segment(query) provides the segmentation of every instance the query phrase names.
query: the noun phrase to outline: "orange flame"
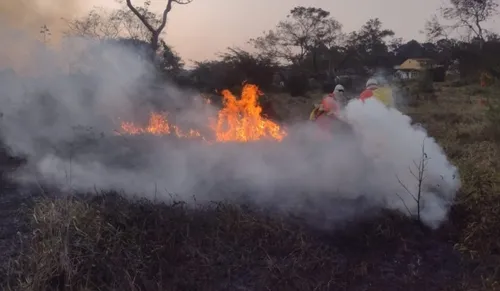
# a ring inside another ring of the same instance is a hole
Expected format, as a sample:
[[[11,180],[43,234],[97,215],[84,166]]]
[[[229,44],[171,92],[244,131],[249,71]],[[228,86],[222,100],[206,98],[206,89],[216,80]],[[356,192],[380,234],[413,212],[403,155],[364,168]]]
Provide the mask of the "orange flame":
[[[262,94],[256,85],[246,84],[243,88],[241,97],[239,100],[228,90],[222,90],[223,102],[223,107],[218,113],[216,122],[211,122],[210,128],[213,132],[213,138],[208,138],[202,135],[199,130],[191,129],[183,131],[177,126],[169,123],[166,114],[155,113],[151,113],[147,127],[140,127],[130,122],[121,122],[121,132],[133,135],[141,134],[164,135],[174,135],[181,138],[200,138],[206,141],[213,140],[217,142],[244,142],[255,141],[263,139],[269,139],[280,141],[286,136],[286,132],[276,123],[261,116],[262,109],[258,104],[258,99]]]
[[[165,135],[176,135],[177,137],[188,138],[201,137],[201,133],[195,130],[191,130],[185,131],[181,130],[178,126],[169,124],[166,114],[158,113],[151,113],[147,127],[140,127],[131,122],[121,122],[121,128],[123,132],[132,135],[145,134],[149,134],[158,136]]]

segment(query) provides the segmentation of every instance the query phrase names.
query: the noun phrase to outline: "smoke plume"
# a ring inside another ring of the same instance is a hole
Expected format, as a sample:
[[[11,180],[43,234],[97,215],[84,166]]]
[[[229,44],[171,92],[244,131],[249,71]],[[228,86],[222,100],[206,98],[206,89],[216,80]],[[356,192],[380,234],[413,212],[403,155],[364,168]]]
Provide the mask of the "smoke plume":
[[[57,46],[67,28],[67,24],[66,20],[79,15],[83,12],[84,1],[74,0],[69,1],[63,0],[2,0],[0,3],[0,23],[2,39],[2,48],[0,54],[0,70],[7,68],[26,74],[30,73],[34,73],[31,67],[34,63],[33,58],[40,57],[37,55],[33,56],[33,40],[38,40],[48,45]]]
[[[60,32],[65,24],[63,18],[68,17],[70,18],[80,13],[82,8],[83,1],[48,0],[24,0],[20,1],[12,0],[4,0],[0,2],[0,19],[4,25],[7,25],[12,28],[21,29],[26,33],[36,37],[40,32],[40,27],[45,25],[56,33]]]
[[[325,139],[315,126],[308,123],[287,125],[288,137],[282,142],[223,143],[205,144],[200,142],[148,136],[128,137],[113,134],[119,126],[118,120],[140,120],[152,109],[159,107],[177,112],[178,118],[202,128],[206,126],[206,114],[216,113],[216,107],[202,113],[189,98],[192,94],[158,82],[149,66],[131,50],[116,43],[73,38],[65,39],[60,50],[53,51],[26,36],[22,40],[32,57],[32,69],[41,73],[33,76],[7,73],[0,74],[0,86],[3,90],[0,107],[2,111],[1,128],[2,139],[13,152],[27,156],[30,163],[15,177],[24,182],[48,183],[73,191],[118,190],[133,195],[165,200],[172,198],[191,200],[194,195],[198,203],[222,199],[248,202],[264,207],[295,214],[325,225],[374,209],[388,208],[416,216],[418,204],[423,221],[436,228],[446,217],[448,208],[460,186],[456,168],[449,163],[441,148],[423,129],[412,127],[410,118],[393,109],[388,109],[376,101],[351,101],[345,110],[345,117],[354,129],[354,134],[339,129],[333,141]],[[422,184],[419,188],[419,163],[425,159]],[[0,49],[0,55],[3,59],[8,53]],[[86,48],[76,52],[73,47]]]

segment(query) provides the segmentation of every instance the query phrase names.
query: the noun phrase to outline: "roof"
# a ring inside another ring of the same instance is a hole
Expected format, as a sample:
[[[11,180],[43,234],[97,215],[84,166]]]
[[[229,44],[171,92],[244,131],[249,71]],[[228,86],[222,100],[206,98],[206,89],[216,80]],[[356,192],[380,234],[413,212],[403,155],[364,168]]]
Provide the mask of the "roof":
[[[408,59],[399,66],[396,66],[395,69],[402,70],[418,70],[418,71],[427,69],[428,68],[432,68],[437,67],[434,61],[434,60],[427,58],[414,58],[412,59]]]

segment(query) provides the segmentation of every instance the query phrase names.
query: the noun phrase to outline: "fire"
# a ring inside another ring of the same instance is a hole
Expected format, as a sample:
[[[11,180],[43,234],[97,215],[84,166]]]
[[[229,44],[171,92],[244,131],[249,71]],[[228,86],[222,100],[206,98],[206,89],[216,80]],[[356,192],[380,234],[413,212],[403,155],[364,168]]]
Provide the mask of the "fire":
[[[258,99],[262,94],[256,85],[246,84],[243,88],[241,98],[237,99],[229,90],[222,90],[223,104],[223,108],[219,111],[215,120],[211,122],[207,119],[207,124],[210,124],[209,130],[212,131],[211,137],[201,135],[200,130],[192,129],[184,131],[178,126],[169,123],[166,114],[156,113],[151,113],[148,124],[144,127],[140,127],[130,122],[121,122],[121,132],[133,135],[139,134],[166,135],[174,135],[181,138],[200,138],[206,141],[227,142],[244,142],[255,141],[265,139],[280,141],[286,136],[286,132],[276,123],[261,116],[262,109],[258,104]]]
[[[158,113],[151,113],[147,127],[140,127],[131,122],[122,122],[121,125],[122,132],[133,135],[144,134],[149,134],[158,136],[167,135],[176,135],[177,137],[188,138],[201,137],[200,132],[192,129],[185,131],[181,130],[178,126],[169,124],[166,114]]]
[[[281,141],[285,134],[276,123],[266,119],[261,116],[262,109],[258,104],[258,99],[262,94],[256,85],[245,85],[242,91],[241,99],[238,100],[229,90],[222,91],[224,106],[219,112],[217,122],[215,129],[217,141],[238,141],[243,142],[259,140],[268,137],[276,140]]]

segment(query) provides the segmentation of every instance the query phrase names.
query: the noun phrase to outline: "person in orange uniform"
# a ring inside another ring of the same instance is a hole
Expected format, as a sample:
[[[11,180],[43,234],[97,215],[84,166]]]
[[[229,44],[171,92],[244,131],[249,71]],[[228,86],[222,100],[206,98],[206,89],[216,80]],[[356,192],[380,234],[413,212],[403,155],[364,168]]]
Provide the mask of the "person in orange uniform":
[[[320,104],[316,105],[310,115],[310,121],[316,121],[319,116],[326,114],[333,114],[338,112],[343,104],[345,99],[344,92],[345,91],[343,86],[339,84],[335,88],[333,92],[323,97],[323,98]]]
[[[345,97],[344,94],[344,87],[341,85],[337,85],[334,91],[323,98],[320,105],[315,108],[311,114],[310,119],[314,121],[323,132],[328,134],[322,136],[322,138],[330,138],[333,133],[336,129],[336,127],[339,122],[339,114],[344,102]]]
[[[371,78],[367,81],[365,90],[361,93],[359,98],[360,98],[361,101],[364,101],[369,98],[374,97],[374,90],[378,89],[379,85],[378,81],[376,79],[372,78]]]
[[[366,100],[370,98],[375,98],[383,104],[388,108],[395,108],[395,101],[392,93],[392,89],[388,86],[381,86],[377,80],[371,77],[366,84],[366,89],[360,94],[359,99],[364,102]]]
[[[321,128],[325,130],[329,130],[333,122],[335,122],[338,118],[337,116],[340,110],[340,107],[334,97],[329,95],[329,96],[324,97],[321,103],[321,112],[316,116],[315,121],[319,126]]]

